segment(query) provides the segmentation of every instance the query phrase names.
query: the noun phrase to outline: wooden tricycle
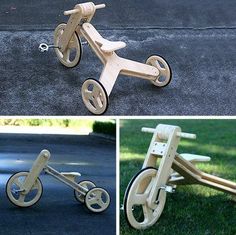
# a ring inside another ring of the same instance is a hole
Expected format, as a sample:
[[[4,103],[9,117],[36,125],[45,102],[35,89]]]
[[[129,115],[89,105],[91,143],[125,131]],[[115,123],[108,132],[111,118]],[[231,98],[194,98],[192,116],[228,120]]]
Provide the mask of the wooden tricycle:
[[[63,183],[74,189],[74,193],[75,199],[81,203],[85,204],[87,209],[95,213],[99,213],[105,211],[108,207],[110,203],[110,197],[108,193],[104,188],[98,187],[91,181],[80,181],[78,184],[75,178],[81,176],[81,174],[77,172],[59,172],[54,169],[47,164],[50,157],[50,152],[47,150],[42,150],[34,162],[32,167],[29,172],[19,172],[11,176],[8,181],[6,185],[6,193],[9,200],[15,205],[19,207],[28,207],[32,206],[38,202],[42,196],[43,188],[42,184],[39,178],[40,173],[43,171],[48,174],[52,176]]]
[[[104,65],[103,70],[98,80],[91,78],[88,79],[83,83],[81,92],[83,101],[88,110],[94,114],[102,114],[108,109],[108,98],[119,74],[136,77],[148,80],[158,87],[165,87],[170,83],[172,74],[170,66],[164,58],[158,55],[153,55],[148,58],[145,63],[141,63],[119,57],[116,53],[116,51],[125,47],[127,43],[119,41],[113,42],[102,37],[90,22],[92,19],[97,9],[105,8],[105,4],[96,5],[92,2],[88,2],[75,5],[74,9],[64,12],[65,15],[70,15],[68,22],[60,24],[56,27],[54,34],[54,45],[49,46],[44,43],[40,44],[39,48],[41,52],[47,51],[50,47],[55,49],[56,54],[60,62],[66,67],[71,68],[79,64],[82,54],[82,47],[81,38],[83,37],[88,43],[94,52]]]
[[[177,149],[181,138],[195,139],[197,135],[181,132],[181,127],[168,125],[159,124],[155,129],[149,128],[142,128],[143,132],[154,133],[141,171],[134,176],[127,187],[124,198],[124,210],[125,216],[130,226],[136,229],[146,229],[155,224],[161,215],[165,205],[166,199],[166,193],[173,193],[177,185],[198,184],[213,188],[236,196],[236,183],[228,180],[205,173],[196,168],[195,163],[210,161],[210,157],[192,154],[178,154]],[[157,158],[161,158],[158,170],[157,167]]]

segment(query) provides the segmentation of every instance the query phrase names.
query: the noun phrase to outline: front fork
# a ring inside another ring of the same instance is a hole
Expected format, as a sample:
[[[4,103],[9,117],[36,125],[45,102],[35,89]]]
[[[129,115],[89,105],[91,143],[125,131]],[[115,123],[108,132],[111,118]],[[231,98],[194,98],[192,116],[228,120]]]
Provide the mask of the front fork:
[[[30,171],[25,180],[20,191],[21,191],[22,194],[28,194],[31,189],[35,183],[37,179],[41,172],[47,164],[48,161],[50,157],[50,152],[47,150],[42,150],[35,161],[34,162],[30,170]]]
[[[169,179],[170,175],[172,171],[172,165],[177,149],[180,139],[177,135],[177,133],[181,131],[179,128],[174,128],[169,137],[159,165],[159,169],[158,170],[157,175],[154,180],[151,190],[147,199],[148,206],[151,208],[156,208],[157,203],[158,203],[161,190],[165,190],[165,192],[170,192],[170,193],[174,192],[174,188],[172,186],[168,186],[167,183]],[[157,141],[157,135],[158,129],[154,134],[144,163],[143,168],[150,167],[156,167],[156,161],[157,157],[152,151],[154,145],[155,147],[155,141]]]
[[[63,33],[59,41],[58,45],[57,45],[61,52],[63,53],[67,48],[72,36],[76,30],[79,24],[82,19],[81,15],[79,14],[72,14],[69,19],[67,23]]]
[[[59,47],[61,52],[63,53],[66,49],[69,43],[74,32],[78,32],[77,29],[78,25],[79,27],[85,22],[90,22],[92,19],[94,15],[97,8],[96,7],[93,2],[90,2],[86,3],[78,4],[74,7],[79,11],[76,13],[71,15],[67,23],[60,41],[58,47]]]

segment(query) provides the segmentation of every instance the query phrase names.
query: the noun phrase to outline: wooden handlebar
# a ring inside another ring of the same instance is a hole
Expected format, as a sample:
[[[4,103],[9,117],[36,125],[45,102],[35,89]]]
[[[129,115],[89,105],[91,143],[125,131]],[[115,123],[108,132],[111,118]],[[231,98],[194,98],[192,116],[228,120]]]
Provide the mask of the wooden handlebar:
[[[74,9],[72,10],[64,11],[64,14],[65,16],[77,13],[81,10],[77,9]]]
[[[148,128],[144,127],[140,130],[143,132],[150,133],[154,133],[156,129],[152,128]]]
[[[106,5],[104,4],[98,4],[100,5],[95,5],[96,10],[97,9],[101,9],[106,7]]]
[[[178,132],[177,135],[178,137],[190,139],[196,139],[196,134],[185,133],[183,132]],[[150,133],[154,133],[156,129],[154,128],[148,128],[144,127],[140,130],[142,130],[142,132]]]
[[[196,134],[185,133],[183,132],[178,132],[177,135],[179,137],[189,139],[196,139]]]
[[[74,10],[70,10],[64,11],[64,14],[65,16],[78,13],[80,10],[81,9],[72,9]],[[99,9],[105,8],[107,6],[104,4],[97,4],[99,5],[94,5],[94,6],[96,10]]]

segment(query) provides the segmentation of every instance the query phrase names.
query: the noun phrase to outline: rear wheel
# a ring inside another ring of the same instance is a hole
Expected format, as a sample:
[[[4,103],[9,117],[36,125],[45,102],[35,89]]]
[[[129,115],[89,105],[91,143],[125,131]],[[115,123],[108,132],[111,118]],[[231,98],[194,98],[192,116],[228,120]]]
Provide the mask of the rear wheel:
[[[96,186],[93,182],[88,180],[83,180],[85,181],[82,181],[78,183],[81,187],[85,188],[89,191],[92,188],[96,187]],[[85,196],[76,190],[74,190],[74,195],[76,200],[82,203],[86,202],[85,201]]]
[[[85,204],[87,208],[91,211],[95,213],[100,213],[104,211],[109,207],[110,203],[110,197],[108,193],[105,189],[98,187],[94,187],[88,191],[85,197]]]
[[[159,71],[159,75],[157,76],[155,80],[152,81],[153,84],[158,87],[164,87],[168,85],[171,81],[172,77],[172,72],[170,67],[167,61],[162,57],[158,55],[154,55],[152,56],[151,56],[147,59],[146,64],[156,67]]]
[[[106,91],[102,84],[98,81],[94,79],[90,78],[83,83],[81,92],[82,94],[82,98],[85,105],[90,112],[96,115],[100,115],[106,112],[106,111],[108,107],[108,96]]]

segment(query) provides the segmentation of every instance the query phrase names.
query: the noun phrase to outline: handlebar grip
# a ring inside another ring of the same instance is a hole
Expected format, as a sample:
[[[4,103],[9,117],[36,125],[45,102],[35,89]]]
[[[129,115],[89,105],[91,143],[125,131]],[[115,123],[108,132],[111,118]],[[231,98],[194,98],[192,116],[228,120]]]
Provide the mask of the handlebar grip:
[[[77,13],[81,10],[78,9],[72,9],[74,10],[70,10],[64,11],[64,14],[65,16]]]
[[[196,135],[195,134],[180,132],[178,132],[177,135],[178,137],[190,139],[196,139]],[[144,127],[140,130],[143,132],[149,133],[153,133],[157,130],[154,128],[150,128]]]
[[[106,5],[104,4],[97,4],[99,5],[95,5],[96,10],[97,9],[101,9],[106,7]]]
[[[189,139],[196,139],[196,134],[185,133],[183,132],[178,132],[177,135],[179,137]]]
[[[143,132],[150,133],[154,133],[156,129],[152,128],[143,127],[141,130]]]

